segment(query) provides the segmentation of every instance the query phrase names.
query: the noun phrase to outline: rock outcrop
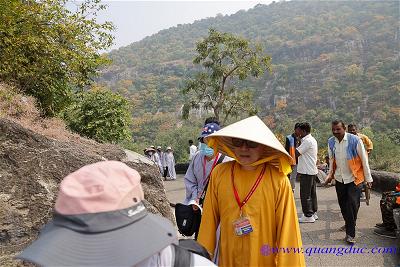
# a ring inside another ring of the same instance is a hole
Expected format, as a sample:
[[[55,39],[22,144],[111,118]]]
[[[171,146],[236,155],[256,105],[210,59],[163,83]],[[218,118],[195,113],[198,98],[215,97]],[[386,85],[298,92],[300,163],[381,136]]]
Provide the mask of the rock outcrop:
[[[124,150],[115,145],[105,144],[100,144],[96,142],[78,137],[73,140],[62,141],[46,137],[29,130],[10,120],[0,118],[0,258],[1,266],[15,266],[22,263],[11,260],[13,256],[35,239],[40,229],[52,216],[52,210],[60,181],[67,175],[85,165],[103,160],[118,160],[137,170],[141,175],[146,201],[146,205],[151,212],[162,215],[174,222],[174,217],[172,213],[166,196],[164,187],[157,167],[149,160],[134,152]]]
[[[396,173],[389,172],[383,171],[379,171],[371,170],[371,174],[373,179],[373,188],[374,190],[379,192],[394,191],[396,187],[396,185],[400,183],[400,174]]]

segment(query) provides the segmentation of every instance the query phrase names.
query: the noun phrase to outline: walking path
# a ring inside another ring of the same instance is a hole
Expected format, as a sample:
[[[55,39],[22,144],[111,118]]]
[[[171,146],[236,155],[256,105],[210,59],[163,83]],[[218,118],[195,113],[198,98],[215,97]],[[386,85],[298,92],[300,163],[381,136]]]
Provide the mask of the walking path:
[[[390,250],[394,251],[396,248],[400,253],[400,247],[397,240],[381,237],[373,234],[374,224],[381,222],[381,215],[379,206],[380,194],[373,192],[371,195],[370,206],[362,202],[358,215],[357,224],[357,243],[354,247],[350,247],[344,240],[345,232],[339,231],[339,229],[344,223],[337,201],[336,192],[334,187],[317,187],[318,203],[318,214],[319,220],[314,223],[300,224],[303,243],[303,250],[306,255],[306,260],[307,266],[400,266],[400,254],[390,254]],[[183,175],[178,175],[177,180],[173,181],[166,181],[165,185],[167,196],[171,203],[181,202],[184,198],[185,194],[185,189],[183,181]],[[299,193],[299,184],[296,183],[295,197],[298,214],[301,214],[301,207]],[[327,253],[329,248],[336,248],[336,252],[341,249],[344,255],[330,253],[332,254]],[[355,253],[358,247],[359,253]]]

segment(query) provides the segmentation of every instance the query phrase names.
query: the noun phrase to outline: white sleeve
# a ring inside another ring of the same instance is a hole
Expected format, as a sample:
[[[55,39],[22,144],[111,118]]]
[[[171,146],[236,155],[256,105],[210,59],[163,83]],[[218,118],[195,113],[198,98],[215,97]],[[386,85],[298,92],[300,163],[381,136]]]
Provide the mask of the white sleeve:
[[[329,168],[328,174],[333,175],[334,175],[333,164],[334,160],[332,152],[328,144],[328,152],[329,160],[329,164],[328,168]]]
[[[371,182],[373,181],[370,170],[369,165],[367,153],[364,147],[363,143],[361,139],[358,140],[357,148],[357,152],[361,159],[362,163],[365,180],[367,182]]]
[[[218,266],[206,258],[194,253],[192,255],[192,261],[193,265],[191,265],[195,267],[208,266]]]
[[[308,150],[311,145],[311,141],[310,143],[308,139],[306,140],[303,141],[305,142],[302,142],[300,146],[295,149],[299,152],[300,155],[301,153],[301,156],[304,152]]]
[[[170,245],[165,248],[160,251],[161,252],[156,253],[148,258],[134,265],[134,267],[152,267],[156,266],[171,267],[173,266],[173,254],[172,249],[173,249],[171,245]]]

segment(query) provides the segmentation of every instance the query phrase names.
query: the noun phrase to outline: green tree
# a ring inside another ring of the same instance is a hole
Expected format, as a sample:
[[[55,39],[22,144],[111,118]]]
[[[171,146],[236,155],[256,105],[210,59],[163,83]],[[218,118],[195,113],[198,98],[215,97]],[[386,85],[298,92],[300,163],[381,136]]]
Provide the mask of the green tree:
[[[91,90],[79,93],[75,102],[63,111],[63,116],[69,127],[74,131],[89,138],[92,138],[101,142],[110,142],[115,143],[125,141],[131,139],[130,125],[131,127],[131,108],[127,100],[121,96],[103,88],[96,87]]]
[[[172,147],[176,163],[187,163],[189,159],[189,149],[188,140],[191,139],[196,143],[196,139],[199,135],[200,127],[193,127],[193,125],[181,125],[183,126],[173,128],[163,131],[158,132],[153,144],[162,146],[164,150],[168,146]]]
[[[196,45],[197,56],[194,58],[193,63],[201,65],[205,70],[196,74],[195,78],[187,81],[183,91],[184,95],[188,95],[188,100],[184,109],[184,118],[187,118],[191,108],[198,108],[201,106],[207,109],[212,109],[216,118],[221,119],[222,122],[226,121],[229,116],[236,116],[244,113],[255,114],[257,111],[252,102],[252,93],[247,90],[240,90],[238,84],[250,76],[258,77],[271,68],[271,58],[264,54],[260,45],[250,45],[249,41],[244,38],[228,33],[222,33],[211,28],[207,37]]]
[[[400,146],[397,140],[397,143],[391,138],[395,136],[388,135],[387,133],[374,133],[374,138],[372,139],[374,146],[374,148],[369,159],[370,163],[372,169],[400,173],[400,163],[398,159],[398,156],[400,152]],[[395,133],[396,131],[392,132]]]
[[[69,104],[75,89],[83,88],[91,83],[98,68],[109,61],[103,56],[98,52],[105,49],[112,45],[113,37],[109,32],[113,29],[112,23],[107,22],[100,24],[96,21],[96,13],[106,7],[100,4],[100,0],[86,0],[78,4],[75,11],[71,11],[66,8],[67,0],[44,0],[40,1],[30,0],[20,1],[12,0],[10,1],[0,1],[0,80],[18,85],[24,92],[37,98],[40,106],[45,115],[53,116]]]

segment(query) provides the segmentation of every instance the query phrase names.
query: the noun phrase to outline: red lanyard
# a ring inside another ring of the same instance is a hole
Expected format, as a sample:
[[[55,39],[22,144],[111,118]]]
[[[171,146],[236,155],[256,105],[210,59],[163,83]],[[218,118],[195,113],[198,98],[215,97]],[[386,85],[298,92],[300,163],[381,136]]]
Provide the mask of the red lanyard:
[[[233,163],[231,169],[231,177],[235,198],[237,202],[240,209],[241,210],[243,206],[247,203],[250,198],[255,191],[259,184],[264,174],[266,169],[266,165],[264,164],[263,168],[259,176],[255,182],[247,195],[243,201],[241,202],[236,188],[234,182],[234,169],[235,163]]]
[[[203,185],[205,186],[208,181],[211,174],[218,161],[220,155],[218,154],[214,160],[210,173],[207,177],[206,174],[206,156],[204,156],[203,165]]]

